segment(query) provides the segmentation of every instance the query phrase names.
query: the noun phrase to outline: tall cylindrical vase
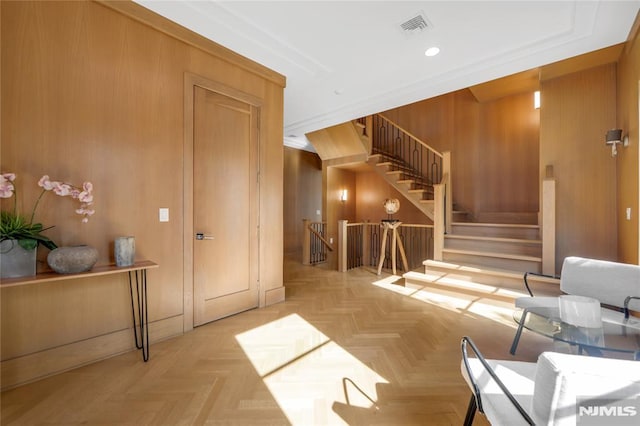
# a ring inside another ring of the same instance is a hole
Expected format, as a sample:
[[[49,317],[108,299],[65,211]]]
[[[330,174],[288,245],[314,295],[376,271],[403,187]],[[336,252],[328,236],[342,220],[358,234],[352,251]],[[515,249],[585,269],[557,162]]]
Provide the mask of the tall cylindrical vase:
[[[133,266],[135,259],[135,238],[132,236],[128,236],[126,237],[119,237],[115,239],[114,246],[114,254],[116,266],[120,267]]]

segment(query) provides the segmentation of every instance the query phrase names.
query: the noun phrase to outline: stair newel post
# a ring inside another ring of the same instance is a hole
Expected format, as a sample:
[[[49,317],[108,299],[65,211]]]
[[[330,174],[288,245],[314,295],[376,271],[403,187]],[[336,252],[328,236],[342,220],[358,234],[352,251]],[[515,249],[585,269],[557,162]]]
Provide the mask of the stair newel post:
[[[442,161],[443,179],[442,183],[446,184],[445,191],[445,233],[450,234],[452,230],[451,226],[452,222],[453,200],[452,188],[451,169],[451,155],[450,151],[444,151],[443,154]]]
[[[303,219],[303,232],[302,255],[302,265],[310,265],[310,255],[311,233],[309,229],[311,221],[308,219]]]
[[[362,242],[362,254],[363,264],[368,264],[368,259],[370,259],[371,253],[371,237],[370,226],[369,220],[366,220],[362,226],[363,233]]]
[[[556,183],[552,165],[548,165],[545,172],[546,176],[542,183],[542,216],[541,220],[542,236],[542,273],[548,275],[556,275],[555,258],[555,246],[556,222],[555,218],[556,212]]]
[[[446,184],[436,184],[434,187],[434,238],[434,252],[433,254],[434,260],[441,261],[443,260],[444,237],[445,231],[445,198]]]
[[[347,256],[348,254],[347,228],[348,220],[339,220],[338,223],[338,272],[346,272],[348,268]]]

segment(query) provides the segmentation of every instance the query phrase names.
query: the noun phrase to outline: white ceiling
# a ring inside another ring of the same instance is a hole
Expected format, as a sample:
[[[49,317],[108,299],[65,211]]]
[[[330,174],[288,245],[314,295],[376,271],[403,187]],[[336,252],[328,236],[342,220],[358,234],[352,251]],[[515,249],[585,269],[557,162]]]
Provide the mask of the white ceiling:
[[[640,6],[640,0],[614,1],[482,1],[292,1],[134,0],[144,6],[234,51],[286,76],[284,119],[285,143],[294,144],[307,133],[359,117],[432,97],[626,41]],[[428,29],[408,34],[400,30],[400,24],[421,13],[429,25]],[[427,58],[424,53],[429,46],[439,46],[441,54]]]

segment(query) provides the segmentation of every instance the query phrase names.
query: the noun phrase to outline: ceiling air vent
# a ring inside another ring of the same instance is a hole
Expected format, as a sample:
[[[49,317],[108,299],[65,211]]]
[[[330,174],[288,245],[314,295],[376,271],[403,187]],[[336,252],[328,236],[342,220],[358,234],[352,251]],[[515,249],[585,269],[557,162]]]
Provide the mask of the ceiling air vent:
[[[421,11],[400,24],[400,29],[405,35],[410,36],[421,32],[431,27],[431,25]]]

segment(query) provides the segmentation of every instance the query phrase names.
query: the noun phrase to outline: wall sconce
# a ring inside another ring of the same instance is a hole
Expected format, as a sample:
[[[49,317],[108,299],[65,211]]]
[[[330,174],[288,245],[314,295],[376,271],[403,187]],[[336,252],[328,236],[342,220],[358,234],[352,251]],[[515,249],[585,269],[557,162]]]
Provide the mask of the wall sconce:
[[[622,134],[622,129],[614,129],[607,131],[605,144],[611,146],[611,156],[614,157],[617,155],[617,145],[621,143],[623,147],[628,147],[629,143],[628,135],[625,135],[623,139]]]
[[[347,189],[343,189],[340,194],[340,201],[342,202],[346,202],[348,198],[347,191]]]
[[[534,94],[534,109],[540,109],[541,104],[540,91],[535,91]]]

